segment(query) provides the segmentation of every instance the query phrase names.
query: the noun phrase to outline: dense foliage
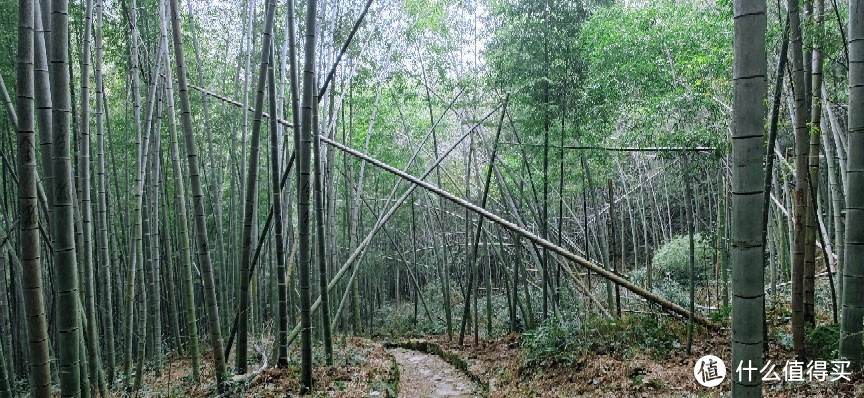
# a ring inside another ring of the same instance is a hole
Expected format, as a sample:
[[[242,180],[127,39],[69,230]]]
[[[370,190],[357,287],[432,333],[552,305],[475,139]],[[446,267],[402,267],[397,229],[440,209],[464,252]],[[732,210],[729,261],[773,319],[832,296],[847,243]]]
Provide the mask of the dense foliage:
[[[0,398],[5,398],[3,379],[23,394],[33,352],[60,366],[62,396],[78,382],[83,390],[140,389],[145,372],[161,374],[169,351],[190,359],[188,381],[213,376],[212,393],[218,393],[231,373],[248,374],[260,351],[272,366],[302,365],[303,388],[310,389],[312,345],[325,344],[323,366],[333,365],[332,341],[347,335],[389,339],[441,335],[465,345],[522,333],[523,366],[579,368],[593,355],[664,359],[694,342],[686,323],[711,330],[731,319],[737,356],[743,347],[756,353],[764,335],[800,356],[861,357],[860,241],[861,123],[857,117],[862,25],[858,2],[814,1],[799,3],[732,0],[383,0],[354,1],[0,0],[0,76],[5,84],[0,113],[0,236]],[[765,301],[786,325],[734,315],[764,313]],[[67,7],[40,18],[69,30],[37,29],[36,13]],[[58,381],[56,371],[35,381],[48,390]],[[303,359],[286,358],[295,339]],[[694,268],[690,270],[689,239],[695,239]],[[237,393],[248,386],[242,376],[230,388]],[[744,4],[759,12],[739,15]]]

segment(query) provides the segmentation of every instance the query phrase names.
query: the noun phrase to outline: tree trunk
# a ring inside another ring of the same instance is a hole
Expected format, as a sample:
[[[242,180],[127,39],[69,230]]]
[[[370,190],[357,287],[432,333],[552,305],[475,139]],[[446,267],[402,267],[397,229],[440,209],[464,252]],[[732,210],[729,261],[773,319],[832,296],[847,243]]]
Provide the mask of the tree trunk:
[[[84,307],[87,328],[85,332],[87,349],[90,354],[88,360],[91,379],[96,381],[92,388],[100,387],[100,393],[105,394],[105,381],[100,377],[101,371],[101,353],[98,329],[96,323],[95,285],[94,272],[95,263],[93,255],[91,182],[90,171],[90,108],[89,99],[90,53],[91,33],[93,25],[93,0],[87,0],[85,14],[85,22],[81,61],[81,108],[79,132],[79,139],[78,168],[80,188],[80,200],[83,233],[82,252],[84,295]]]
[[[844,208],[844,199],[839,181],[837,166],[838,160],[829,129],[823,129],[821,133],[825,136],[823,140],[826,160],[826,170],[831,200],[831,205],[833,220],[832,224],[834,236],[835,250],[837,257],[836,268],[836,272],[838,276],[838,296],[842,298],[843,284],[843,270],[845,262],[844,250],[845,246],[845,238],[843,210]],[[829,106],[826,96],[827,92],[823,85],[823,99],[825,107]],[[822,124],[826,124],[824,120]]]
[[[469,316],[469,307],[473,281],[475,273],[475,268],[478,252],[478,247],[483,225],[483,219],[481,216],[477,222],[477,228],[473,240],[472,253],[468,261],[466,271],[468,275],[468,283],[465,290],[464,307],[459,339],[459,344],[463,346],[466,322]],[[503,120],[506,113],[506,108],[509,97],[505,100],[501,113],[501,116],[492,146],[490,158],[485,175],[485,180],[482,194],[480,207],[485,208],[487,203],[492,174],[496,156],[500,135],[503,125]],[[479,342],[475,339],[475,345]]]
[[[132,77],[131,85],[133,108],[133,124],[136,142],[139,143],[139,154],[142,139],[141,118],[141,109],[139,59],[138,41],[139,37],[137,26],[137,0],[130,0],[129,21],[131,26],[130,73]],[[135,291],[135,254],[134,249],[136,232],[141,230],[136,226],[131,234],[129,247],[131,252],[127,258],[126,295],[124,325],[125,336],[124,340],[125,350],[123,371],[127,381],[130,374],[133,346],[133,310]],[[135,175],[136,185],[135,192],[137,192],[138,179],[141,173],[139,170]],[[141,210],[138,204],[135,215],[131,216],[135,220],[139,220],[137,213]],[[135,204],[140,202],[136,194]]]
[[[690,169],[689,159],[689,155],[685,153],[683,159],[685,194],[683,199],[685,208],[685,221],[688,237],[689,292],[689,309],[690,315],[688,319],[687,340],[687,347],[688,355],[692,353],[693,335],[693,316],[695,309],[695,256],[693,208]]]
[[[792,46],[791,62],[794,97],[795,161],[794,226],[795,224],[792,272],[792,329],[794,350],[797,357],[802,360],[805,356],[804,337],[805,316],[804,311],[804,282],[806,250],[806,220],[808,212],[808,147],[809,131],[807,127],[807,122],[805,82],[805,74],[803,62],[802,31],[798,0],[788,0],[788,16],[790,23],[790,38]]]
[[[204,287],[204,297],[214,363],[216,383],[221,391],[224,387],[225,362],[214,279],[207,236],[207,228],[204,210],[204,199],[192,122],[191,109],[188,90],[187,76],[183,48],[179,7],[177,0],[170,0],[174,50],[181,108],[181,120],[184,137],[193,198],[195,225],[197,238],[198,260]],[[187,279],[191,270],[186,269]],[[192,285],[187,282],[187,287]],[[194,321],[193,317],[190,322]]]
[[[216,230],[217,257],[219,261],[219,265],[224,269],[228,268],[226,261],[225,251],[227,247],[224,242],[224,232],[222,224],[222,216],[221,171],[217,168],[214,155],[214,144],[209,106],[206,96],[202,92],[201,99],[202,109],[205,133],[208,143],[208,157],[210,168],[211,177],[210,177],[212,193],[214,198],[214,226]],[[199,84],[204,85],[203,63],[200,54],[200,48],[198,40],[197,23],[190,23],[189,27],[191,34]],[[187,9],[191,20],[193,15],[192,1],[187,1]],[[226,291],[225,286],[228,280],[223,278],[222,283],[222,291]]]
[[[188,340],[187,347],[191,363],[192,379],[197,383],[200,379],[200,351],[198,343],[197,315],[194,290],[189,232],[185,182],[180,161],[180,155],[176,124],[176,115],[174,99],[173,74],[168,60],[166,47],[166,77],[165,81],[166,115],[168,122],[170,152],[172,167],[172,176],[174,184],[174,203],[176,211],[176,223],[178,227],[179,252],[181,264],[182,286],[181,292],[184,298],[185,312],[187,325],[186,332]],[[167,33],[168,18],[167,14],[160,27]]]
[[[264,30],[262,38],[261,56],[255,101],[255,108],[252,129],[248,173],[246,180],[244,222],[243,231],[239,288],[240,287],[238,312],[239,316],[237,347],[235,358],[235,365],[237,374],[245,374],[247,369],[247,363],[249,292],[249,284],[245,282],[249,273],[253,234],[253,225],[257,216],[258,198],[258,168],[260,135],[264,102],[264,92],[267,79],[267,71],[272,42],[272,29],[275,10],[275,2],[269,0],[266,5]],[[271,117],[276,118],[276,114]]]
[[[105,136],[104,129],[105,119],[103,109],[106,105],[103,100],[103,85],[102,62],[103,57],[102,36],[102,22],[104,6],[103,0],[96,0],[96,21],[94,38],[96,54],[94,69],[95,81],[96,109],[95,113],[97,134],[97,226],[98,230],[97,249],[102,270],[101,286],[103,297],[103,303],[105,310],[101,312],[101,323],[105,329],[106,369],[106,374],[109,387],[113,385],[116,364],[113,310],[114,306],[112,298],[113,285],[110,280],[112,270],[108,244],[109,240],[108,235],[107,185],[105,165]]]
[[[862,319],[864,313],[864,261],[859,260],[864,258],[864,195],[854,194],[847,196],[846,237],[846,258],[857,260],[848,262],[844,267],[843,312],[841,323],[841,337],[839,349],[840,356],[854,361],[860,365],[862,348]],[[857,1],[850,1],[849,22],[849,77],[848,152],[848,193],[859,193],[864,191],[864,5]]]
[[[59,348],[58,363],[61,397],[76,397],[80,391],[79,344],[80,329],[77,262],[75,246],[72,165],[70,152],[71,120],[72,107],[70,89],[69,58],[69,31],[68,0],[52,0],[51,15],[52,24],[50,65],[52,71],[51,90],[53,107],[52,112],[53,136],[53,168],[55,173],[54,190],[55,199],[52,225],[55,235],[53,247],[56,272],[56,284],[58,308],[57,327],[59,334]]]
[[[275,233],[278,300],[278,313],[276,333],[276,344],[278,348],[277,367],[288,367],[287,337],[288,317],[287,290],[283,228],[281,192],[279,181],[280,170],[277,121],[275,117],[271,117],[269,121],[270,135],[270,157],[272,192],[272,205],[275,228]],[[277,115],[275,81],[275,71],[273,51],[270,51],[270,66],[268,70],[268,90],[270,111],[271,115]]]
[[[155,358],[155,372],[157,377],[161,375],[161,371],[164,361],[163,355],[162,332],[161,280],[159,248],[160,244],[159,211],[159,202],[160,192],[159,185],[161,181],[161,128],[162,102],[160,99],[158,114],[159,118],[154,126],[150,163],[151,173],[150,177],[151,187],[149,194],[150,236],[149,243],[150,256],[148,261],[149,281],[149,294],[151,298],[148,308],[152,316],[152,329],[153,353],[151,357]],[[164,58],[159,56],[159,62],[163,62]],[[163,0],[161,10],[165,12]]]
[[[764,171],[762,167],[764,150],[764,130],[767,60],[765,47],[766,17],[766,5],[764,1],[752,1],[734,0],[734,54],[735,58],[733,92],[735,99],[733,107],[732,154],[734,165],[732,177],[732,223],[731,227],[732,301],[732,364],[743,363],[750,364],[760,370],[762,366],[764,315],[764,278],[762,232],[759,224],[751,221],[761,219],[761,202],[764,198]],[[761,397],[761,381],[759,376],[743,378],[743,371],[740,377],[732,376],[732,395],[738,397]],[[800,55],[800,36],[793,35],[793,41],[797,40]]]
[[[297,186],[298,198],[297,202],[298,214],[299,256],[298,254],[301,325],[301,385],[305,393],[312,390],[312,340],[311,329],[310,282],[309,278],[311,265],[310,230],[309,218],[310,208],[310,196],[311,152],[313,128],[313,107],[318,105],[314,103],[315,85],[316,24],[317,0],[308,0],[306,15],[306,38],[304,52],[303,91],[302,102],[302,122],[299,141],[295,143],[297,150],[298,171]],[[325,289],[321,295],[328,294]]]
[[[48,54],[46,50],[46,33],[43,27],[43,21],[49,19],[51,15],[43,15],[39,3],[45,8],[50,0],[43,0],[39,2],[34,1],[35,23],[36,32],[35,37],[35,85],[36,117],[39,128],[40,156],[42,163],[42,171],[41,175],[47,198],[48,214],[48,220],[44,220],[46,225],[50,225],[53,206],[54,194],[52,154],[52,105],[49,70],[48,65]]]
[[[813,42],[812,59],[811,98],[811,112],[809,120],[812,131],[808,131],[809,135],[808,181],[807,191],[809,207],[806,217],[805,254],[803,290],[803,306],[804,322],[811,325],[815,324],[815,271],[816,243],[818,231],[817,202],[816,194],[819,184],[820,141],[821,99],[822,71],[822,56],[818,40]],[[820,30],[824,17],[824,0],[816,0],[814,6],[816,29]],[[825,264],[829,263],[830,258],[823,246]],[[817,31],[816,36],[820,36]]]
[[[319,274],[319,286],[321,301],[321,323],[325,352],[325,363],[329,366],[333,366],[333,353],[331,333],[329,301],[329,295],[327,291],[327,269],[325,245],[325,228],[322,177],[323,152],[320,147],[319,130],[317,89],[313,107],[313,136],[312,141],[314,156],[313,172],[314,196],[316,227],[316,258]]]
[[[46,397],[51,395],[51,382],[49,347],[43,290],[38,209],[36,195],[37,178],[34,109],[34,0],[19,0],[16,101],[17,114],[21,115],[17,123],[17,151],[19,183],[18,190],[18,210],[22,263],[21,285],[24,292],[24,304],[28,341],[30,364],[28,375],[31,397]],[[9,392],[8,380],[0,389]],[[5,284],[5,271],[1,282]],[[6,380],[6,371],[2,375]],[[6,358],[0,358],[5,363]]]

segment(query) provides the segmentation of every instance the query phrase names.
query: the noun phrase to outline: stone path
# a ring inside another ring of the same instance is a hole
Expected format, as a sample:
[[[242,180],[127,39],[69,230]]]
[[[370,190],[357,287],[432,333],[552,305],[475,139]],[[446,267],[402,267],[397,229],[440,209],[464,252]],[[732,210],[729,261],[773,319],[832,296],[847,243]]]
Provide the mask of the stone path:
[[[399,389],[399,397],[409,398],[470,397],[480,397],[480,391],[467,376],[437,356],[400,348],[389,350],[394,357],[398,365],[400,374]]]

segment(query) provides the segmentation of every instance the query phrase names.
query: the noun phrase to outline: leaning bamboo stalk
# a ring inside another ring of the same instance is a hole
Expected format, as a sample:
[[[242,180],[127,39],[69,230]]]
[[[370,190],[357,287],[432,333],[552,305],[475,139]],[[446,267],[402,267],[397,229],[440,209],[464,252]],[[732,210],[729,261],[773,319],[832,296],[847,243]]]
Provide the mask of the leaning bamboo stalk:
[[[394,174],[414,184],[410,191],[419,186],[431,191],[441,197],[480,214],[492,221],[530,240],[537,245],[543,246],[577,264],[615,283],[648,300],[656,303],[668,311],[686,318],[690,315],[686,309],[642,288],[611,272],[605,270],[599,266],[548,241],[540,238],[526,230],[492,213],[480,208],[441,189],[422,181],[430,171],[420,178],[411,176],[382,162],[325,137],[321,137],[321,141],[342,151],[371,163],[376,166]],[[361,249],[365,249],[364,241],[371,240],[371,231],[369,236],[362,242],[342,267],[331,279],[327,291],[332,290],[347,270],[346,265],[355,262],[360,255]],[[191,87],[236,106],[243,106],[228,98],[191,85]],[[701,316],[694,315],[694,322],[711,329],[716,329],[717,326]],[[385,214],[373,228],[373,232],[379,229],[378,225],[389,219],[388,214],[395,213],[395,205],[389,212]],[[289,336],[288,344],[292,343],[299,333],[299,326],[295,328]],[[276,119],[281,125],[290,127],[291,123],[282,119]],[[316,311],[320,304],[317,300],[312,306],[312,311]],[[565,267],[564,271],[572,277],[573,273],[569,267]],[[453,148],[444,152],[445,157]],[[397,200],[395,204],[401,204],[402,200]],[[460,138],[456,143],[461,142]]]
[[[251,258],[249,272],[244,280],[247,284],[251,282],[253,276],[265,242],[273,221],[275,209],[271,204],[267,218],[260,234],[255,252]],[[225,345],[224,358],[230,357],[231,350],[237,331],[239,319],[239,313],[235,313],[229,337]],[[280,194],[285,186],[295,161],[295,154],[292,150],[291,156],[287,161],[286,168],[283,172],[279,186]],[[292,253],[288,258],[294,258]]]
[[[574,285],[582,291],[587,297],[590,302],[597,306],[604,317],[612,320],[613,316],[609,310],[591,291],[586,285],[580,274],[572,271],[567,267],[563,265],[564,261],[559,258],[555,258],[557,264],[562,265],[562,268],[573,281]]]
[[[400,261],[406,265],[406,269],[409,273],[409,276],[418,292],[420,287],[415,275],[407,265],[416,263],[417,261],[409,262],[401,251],[396,251],[399,258],[394,260]],[[336,328],[339,316],[345,304],[349,290],[346,290],[343,295],[342,299],[338,308],[333,317],[333,321],[331,324],[331,328]],[[392,234],[388,231],[386,226],[382,226],[382,231],[394,248],[399,246]],[[425,299],[423,295],[419,295],[423,305],[426,315],[430,322],[432,321],[432,317]],[[369,205],[368,201],[364,199],[363,202],[366,207],[375,214],[375,210]],[[384,258],[395,259],[391,257],[386,257]],[[416,254],[416,249],[414,251]]]
[[[687,310],[614,274],[583,258],[534,235],[528,231],[485,210],[473,208],[471,209],[496,223],[527,238],[537,245],[543,246],[577,264],[657,304],[669,311],[687,318],[690,314]],[[322,142],[369,162],[415,184],[409,191],[413,191],[416,186],[421,186],[444,198],[464,207],[476,206],[453,195],[383,163],[325,137],[321,137]],[[342,267],[331,279],[327,291],[332,290],[347,270],[346,265],[350,265],[357,259],[368,244],[362,243],[371,240],[371,236],[379,229],[378,225],[386,221],[398,206],[393,206],[391,210],[382,217],[367,237],[359,246]],[[198,90],[236,106],[243,106],[237,102],[203,89],[192,86]],[[718,327],[703,317],[694,315],[694,322],[703,326],[713,329]],[[298,336],[300,329],[299,324],[289,336],[288,342],[289,346]],[[276,120],[285,126],[291,126],[290,122],[280,119]],[[312,304],[312,311],[317,310],[320,300]],[[569,267],[565,267],[564,271],[572,277],[573,273]],[[397,200],[396,205],[400,204],[403,200]],[[444,157],[450,152],[446,150]]]
[[[320,137],[321,141],[351,155],[368,162],[395,175],[429,191],[462,207],[467,208],[495,223],[518,234],[551,251],[611,281],[652,302],[656,303],[666,310],[686,318],[691,315],[686,309],[632,283],[626,279],[556,245],[547,240],[541,238],[509,221],[502,218],[482,208],[424,181],[420,178],[412,176],[380,161],[325,137]],[[694,314],[693,318],[694,322],[710,329],[715,329],[719,327],[703,317]],[[567,269],[568,274],[573,271]]]
[[[190,83],[188,87],[207,95],[217,99],[233,106],[243,108],[243,104],[225,96],[217,94],[211,91],[195,85]],[[278,123],[282,125],[289,128],[293,128],[293,124],[283,119],[277,119]],[[261,116],[264,118],[270,118],[270,113],[262,111]],[[254,107],[247,107],[247,111],[253,112],[255,111]]]
[[[848,193],[848,174],[847,172],[848,158],[847,150],[848,146],[848,139],[845,139],[844,134],[831,105],[826,103],[824,108],[828,116],[831,128],[831,133],[836,151],[836,155],[839,160],[838,164],[839,168],[840,179],[838,182],[841,186],[841,192],[843,192],[845,197]],[[828,95],[827,90],[823,85],[822,97],[827,102]]]
[[[784,79],[784,75],[788,58],[787,54],[788,52],[790,22],[787,17],[784,29],[780,53],[776,75],[770,120],[769,135],[766,152],[766,160],[764,184],[764,192],[766,196],[763,207],[762,231],[763,242],[767,242],[768,225],[770,202],[769,197],[772,193],[771,189],[774,175],[773,171],[774,153],[776,147],[779,113]]]
[[[320,89],[317,96],[317,101],[319,102],[326,92],[330,82],[331,82],[334,77],[336,70],[342,58],[346,52],[360,26],[368,12],[368,11],[373,0],[367,0],[367,1],[360,15],[356,21],[344,43],[343,44]]]
[[[834,244],[837,257],[836,266],[838,274],[842,276],[844,260],[844,248],[845,244],[844,223],[843,215],[842,211],[844,198],[837,174],[836,163],[838,161],[832,139],[831,140],[829,129],[823,127],[822,132],[825,136],[823,139],[826,162],[826,172],[828,179],[830,202],[832,207]],[[838,277],[838,296],[842,298],[843,283],[843,277]],[[823,117],[822,122],[823,125],[827,124]],[[823,98],[826,106],[828,102]]]
[[[365,250],[376,234],[397,210],[407,199],[417,187],[417,185],[411,185],[402,196],[398,198],[386,213],[378,219],[371,230],[355,249],[332,278],[327,287],[326,292],[329,293],[344,275],[352,266],[356,262],[365,254]],[[433,164],[428,167],[421,178],[425,178],[432,173],[445,158],[470,134],[474,131],[497,110],[497,108],[491,111],[478,121],[475,125],[459,138],[446,150],[442,154]],[[288,342],[289,346],[296,338],[300,331],[300,324],[294,328],[289,336]],[[320,296],[318,300],[312,304],[311,311],[313,312],[317,310],[320,304]],[[408,164],[406,170],[412,165],[414,160],[419,152],[421,144]],[[329,144],[335,141],[322,138],[322,141]],[[390,193],[394,194],[399,185],[397,184]],[[356,274],[357,268],[355,267],[351,274]],[[349,281],[347,288],[351,288],[351,281]],[[434,125],[430,132],[434,131]]]
[[[15,109],[15,105],[12,101],[3,79],[0,76],[0,94],[8,115],[10,123],[16,130],[19,123]]]

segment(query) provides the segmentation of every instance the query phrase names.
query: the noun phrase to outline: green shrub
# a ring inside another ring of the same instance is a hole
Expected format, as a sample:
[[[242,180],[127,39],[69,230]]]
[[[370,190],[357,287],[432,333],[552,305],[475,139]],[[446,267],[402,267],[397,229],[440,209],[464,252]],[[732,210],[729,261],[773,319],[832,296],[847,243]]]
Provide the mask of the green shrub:
[[[838,347],[840,336],[839,329],[839,325],[835,324],[829,324],[807,329],[805,344],[808,357],[815,360],[833,360],[838,358]]]
[[[662,245],[656,252],[652,260],[654,275],[667,274],[677,282],[685,286],[689,285],[689,238],[685,235],[679,235]],[[694,235],[694,253],[695,257],[694,268],[698,275],[703,274],[706,269],[710,268],[715,254],[715,250],[710,241],[706,237],[701,234]],[[660,279],[656,277],[653,279]]]

